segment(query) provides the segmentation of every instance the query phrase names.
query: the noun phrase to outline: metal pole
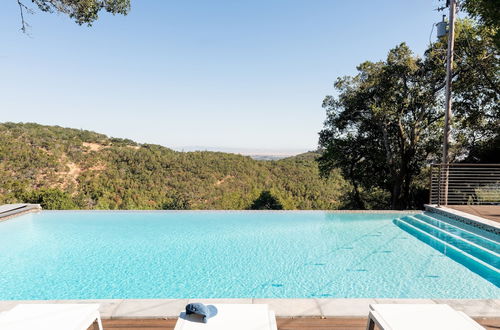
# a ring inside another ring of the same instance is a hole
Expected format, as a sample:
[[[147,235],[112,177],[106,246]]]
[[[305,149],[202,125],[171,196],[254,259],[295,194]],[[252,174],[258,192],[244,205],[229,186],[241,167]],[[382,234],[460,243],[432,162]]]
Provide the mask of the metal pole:
[[[444,182],[444,205],[447,205],[448,195],[448,176],[449,150],[450,128],[450,123],[452,115],[452,102],[451,98],[452,78],[452,70],[454,46],[455,28],[454,30],[456,6],[456,0],[449,0],[449,20],[448,43],[447,53],[446,74],[446,81],[445,98],[446,102],[445,109],[444,127],[442,163],[445,165]]]

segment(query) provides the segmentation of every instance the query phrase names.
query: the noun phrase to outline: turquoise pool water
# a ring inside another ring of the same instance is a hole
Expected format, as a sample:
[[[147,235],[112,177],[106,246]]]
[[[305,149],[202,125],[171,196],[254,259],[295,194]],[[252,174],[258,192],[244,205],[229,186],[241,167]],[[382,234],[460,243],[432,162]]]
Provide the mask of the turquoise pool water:
[[[285,212],[192,211],[170,212],[44,211],[40,213],[23,215],[0,223],[0,300],[36,299],[165,298],[267,297],[276,298],[355,298],[368,297],[391,298],[500,298],[500,288],[485,278],[399,227],[394,219],[404,217],[404,214],[341,213],[313,211]]]

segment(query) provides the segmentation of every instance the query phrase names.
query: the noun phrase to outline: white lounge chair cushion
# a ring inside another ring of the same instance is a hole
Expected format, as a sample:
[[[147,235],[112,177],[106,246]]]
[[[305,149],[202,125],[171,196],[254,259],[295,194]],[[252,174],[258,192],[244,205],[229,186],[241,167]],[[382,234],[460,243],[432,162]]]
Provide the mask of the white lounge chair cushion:
[[[218,310],[217,315],[209,319],[207,323],[196,322],[200,319],[195,316],[186,316],[185,312],[182,312],[177,322],[174,330],[207,330],[211,329],[224,330],[232,330],[236,329],[241,330],[276,330],[276,322],[274,312],[270,311],[267,304],[213,304]]]
[[[442,330],[446,329],[461,330],[485,330],[481,326],[464,313],[456,311],[446,304],[374,304],[370,306],[372,315],[384,330],[415,330],[419,329],[434,330]]]
[[[43,330],[86,330],[99,316],[99,304],[19,304],[10,310],[0,314],[0,329],[5,330],[26,330],[30,329]]]

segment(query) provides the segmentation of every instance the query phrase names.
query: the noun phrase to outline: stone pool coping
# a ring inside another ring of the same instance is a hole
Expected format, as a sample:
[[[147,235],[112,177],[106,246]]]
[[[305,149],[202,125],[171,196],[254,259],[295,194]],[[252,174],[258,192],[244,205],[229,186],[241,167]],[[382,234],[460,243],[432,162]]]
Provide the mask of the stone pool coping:
[[[42,210],[41,206],[38,204],[7,204],[3,205],[0,205],[0,222],[15,217],[22,215],[27,213],[38,212]]]
[[[462,311],[472,317],[500,317],[500,299],[373,299],[369,298],[355,299],[271,299],[244,298],[242,299],[113,299],[91,300],[60,300],[0,301],[0,312],[9,310],[18,304],[81,303],[100,303],[100,316],[104,319],[176,319],[187,303],[200,302],[207,304],[220,303],[247,304],[268,304],[271,310],[275,311],[277,317],[286,318],[299,318],[303,317],[314,318],[347,317],[367,317],[369,309],[369,304],[384,303],[419,304],[447,304],[458,311]]]
[[[117,213],[192,213],[200,212],[201,213],[317,213],[321,212],[328,213],[357,213],[380,214],[410,214],[421,213],[425,210],[348,210],[350,209],[342,210],[330,210],[326,209],[310,210],[257,210],[235,209],[231,209],[227,210],[223,209],[207,209],[179,210],[135,209],[118,209],[114,210],[96,209],[66,209],[64,210],[43,210],[43,212],[50,213],[66,212],[75,213],[79,212],[82,213],[88,212],[97,213],[108,213],[110,212]]]
[[[453,219],[464,223],[484,230],[495,234],[500,236],[500,223],[481,217],[471,214],[449,208],[442,206],[433,205],[429,204],[424,204],[425,210],[434,213],[440,214]]]
[[[62,213],[66,212],[75,213],[86,213],[84,212],[101,213],[171,213],[196,212],[237,213],[316,213],[320,212],[333,213],[341,213],[361,214],[365,213],[372,214],[413,214],[422,213],[422,210],[138,210],[134,209],[130,210],[43,210],[39,204],[7,204],[3,205],[0,205],[0,222],[29,213],[35,212],[54,213]],[[10,208],[10,210],[2,211],[3,210]]]

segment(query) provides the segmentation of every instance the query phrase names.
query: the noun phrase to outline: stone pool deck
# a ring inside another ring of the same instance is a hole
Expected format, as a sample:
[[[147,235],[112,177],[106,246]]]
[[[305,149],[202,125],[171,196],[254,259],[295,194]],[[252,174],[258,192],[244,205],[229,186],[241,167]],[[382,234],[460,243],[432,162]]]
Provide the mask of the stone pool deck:
[[[384,303],[397,303],[406,304],[410,303],[429,304],[447,304],[458,311],[462,311],[474,318],[500,318],[500,299],[471,300],[467,299],[253,299],[131,299],[77,300],[9,301],[0,301],[0,312],[9,310],[18,304],[73,303],[99,303],[101,316],[104,319],[176,319],[187,303],[200,302],[207,304],[218,303],[268,304],[278,318],[310,318],[367,317],[369,309],[369,304]]]
[[[500,207],[494,206],[487,206],[487,208],[480,208],[472,206],[466,206],[462,207],[458,206],[439,206],[431,204],[425,204],[424,206],[426,211],[437,213],[472,226],[477,227],[495,234],[500,235]],[[477,215],[480,209],[483,215],[487,213],[493,215],[499,212],[498,216],[487,218]],[[477,214],[473,214],[474,211]]]
[[[0,205],[0,222],[9,219],[13,217],[22,215],[28,213],[34,212],[38,212],[42,210],[41,206],[38,204],[6,204],[4,205]]]
[[[495,222],[500,225],[500,205],[450,205],[447,207],[455,210],[463,212],[484,218]]]

